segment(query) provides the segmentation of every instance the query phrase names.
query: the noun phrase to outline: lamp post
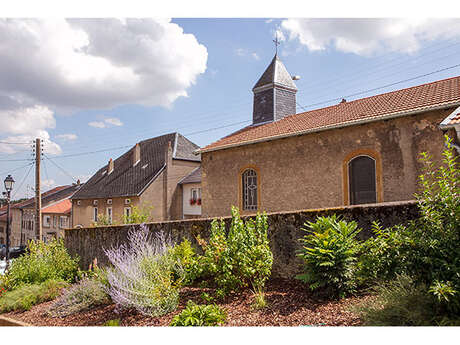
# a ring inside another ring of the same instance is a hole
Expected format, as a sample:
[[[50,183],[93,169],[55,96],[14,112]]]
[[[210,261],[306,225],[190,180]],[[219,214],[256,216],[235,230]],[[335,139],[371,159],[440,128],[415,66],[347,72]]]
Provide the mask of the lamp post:
[[[6,257],[5,255],[6,260],[6,264],[5,271],[7,271],[9,266],[9,260],[10,238],[10,197],[13,187],[15,180],[9,175],[5,178],[4,183],[4,185],[6,192],[2,193],[6,196],[7,202],[7,213],[6,234]]]

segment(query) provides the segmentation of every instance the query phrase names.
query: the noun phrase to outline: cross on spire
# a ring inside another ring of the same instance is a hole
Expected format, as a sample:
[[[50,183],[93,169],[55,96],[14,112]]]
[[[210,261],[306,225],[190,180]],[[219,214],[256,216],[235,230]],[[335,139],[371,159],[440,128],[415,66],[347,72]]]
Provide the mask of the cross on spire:
[[[275,50],[277,56],[278,46],[280,43],[280,41],[278,39],[278,34],[276,31],[276,35],[274,40],[273,41],[275,44]]]

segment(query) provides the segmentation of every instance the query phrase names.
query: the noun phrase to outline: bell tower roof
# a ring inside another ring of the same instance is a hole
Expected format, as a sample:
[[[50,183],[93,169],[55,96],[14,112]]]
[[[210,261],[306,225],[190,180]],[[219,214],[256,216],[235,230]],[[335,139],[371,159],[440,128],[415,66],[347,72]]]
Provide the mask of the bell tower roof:
[[[255,91],[269,87],[279,87],[286,88],[293,91],[297,91],[297,88],[291,76],[282,62],[276,53],[271,62],[255,85],[252,90]]]

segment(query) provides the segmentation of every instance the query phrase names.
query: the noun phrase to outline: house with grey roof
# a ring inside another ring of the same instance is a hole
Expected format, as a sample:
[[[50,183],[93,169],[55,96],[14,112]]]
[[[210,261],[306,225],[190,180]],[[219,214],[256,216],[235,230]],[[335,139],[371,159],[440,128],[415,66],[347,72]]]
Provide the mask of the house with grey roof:
[[[131,216],[134,207],[149,211],[151,221],[182,219],[183,210],[182,190],[179,185],[180,181],[198,167],[201,161],[200,156],[192,153],[200,147],[176,132],[141,141],[115,160],[110,159],[107,164],[96,172],[72,197],[72,223],[76,226],[87,227],[103,218],[110,223],[122,223],[126,218]]]

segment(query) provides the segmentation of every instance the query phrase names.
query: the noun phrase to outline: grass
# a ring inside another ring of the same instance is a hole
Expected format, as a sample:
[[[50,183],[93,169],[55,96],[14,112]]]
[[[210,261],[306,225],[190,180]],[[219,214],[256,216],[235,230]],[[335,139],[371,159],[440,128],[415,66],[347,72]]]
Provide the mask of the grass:
[[[30,310],[32,306],[41,303],[55,299],[56,297],[60,295],[61,289],[66,287],[70,284],[62,281],[48,280],[40,284],[24,285],[14,290],[5,292],[0,299],[0,313],[3,313],[13,311],[23,311]]]

